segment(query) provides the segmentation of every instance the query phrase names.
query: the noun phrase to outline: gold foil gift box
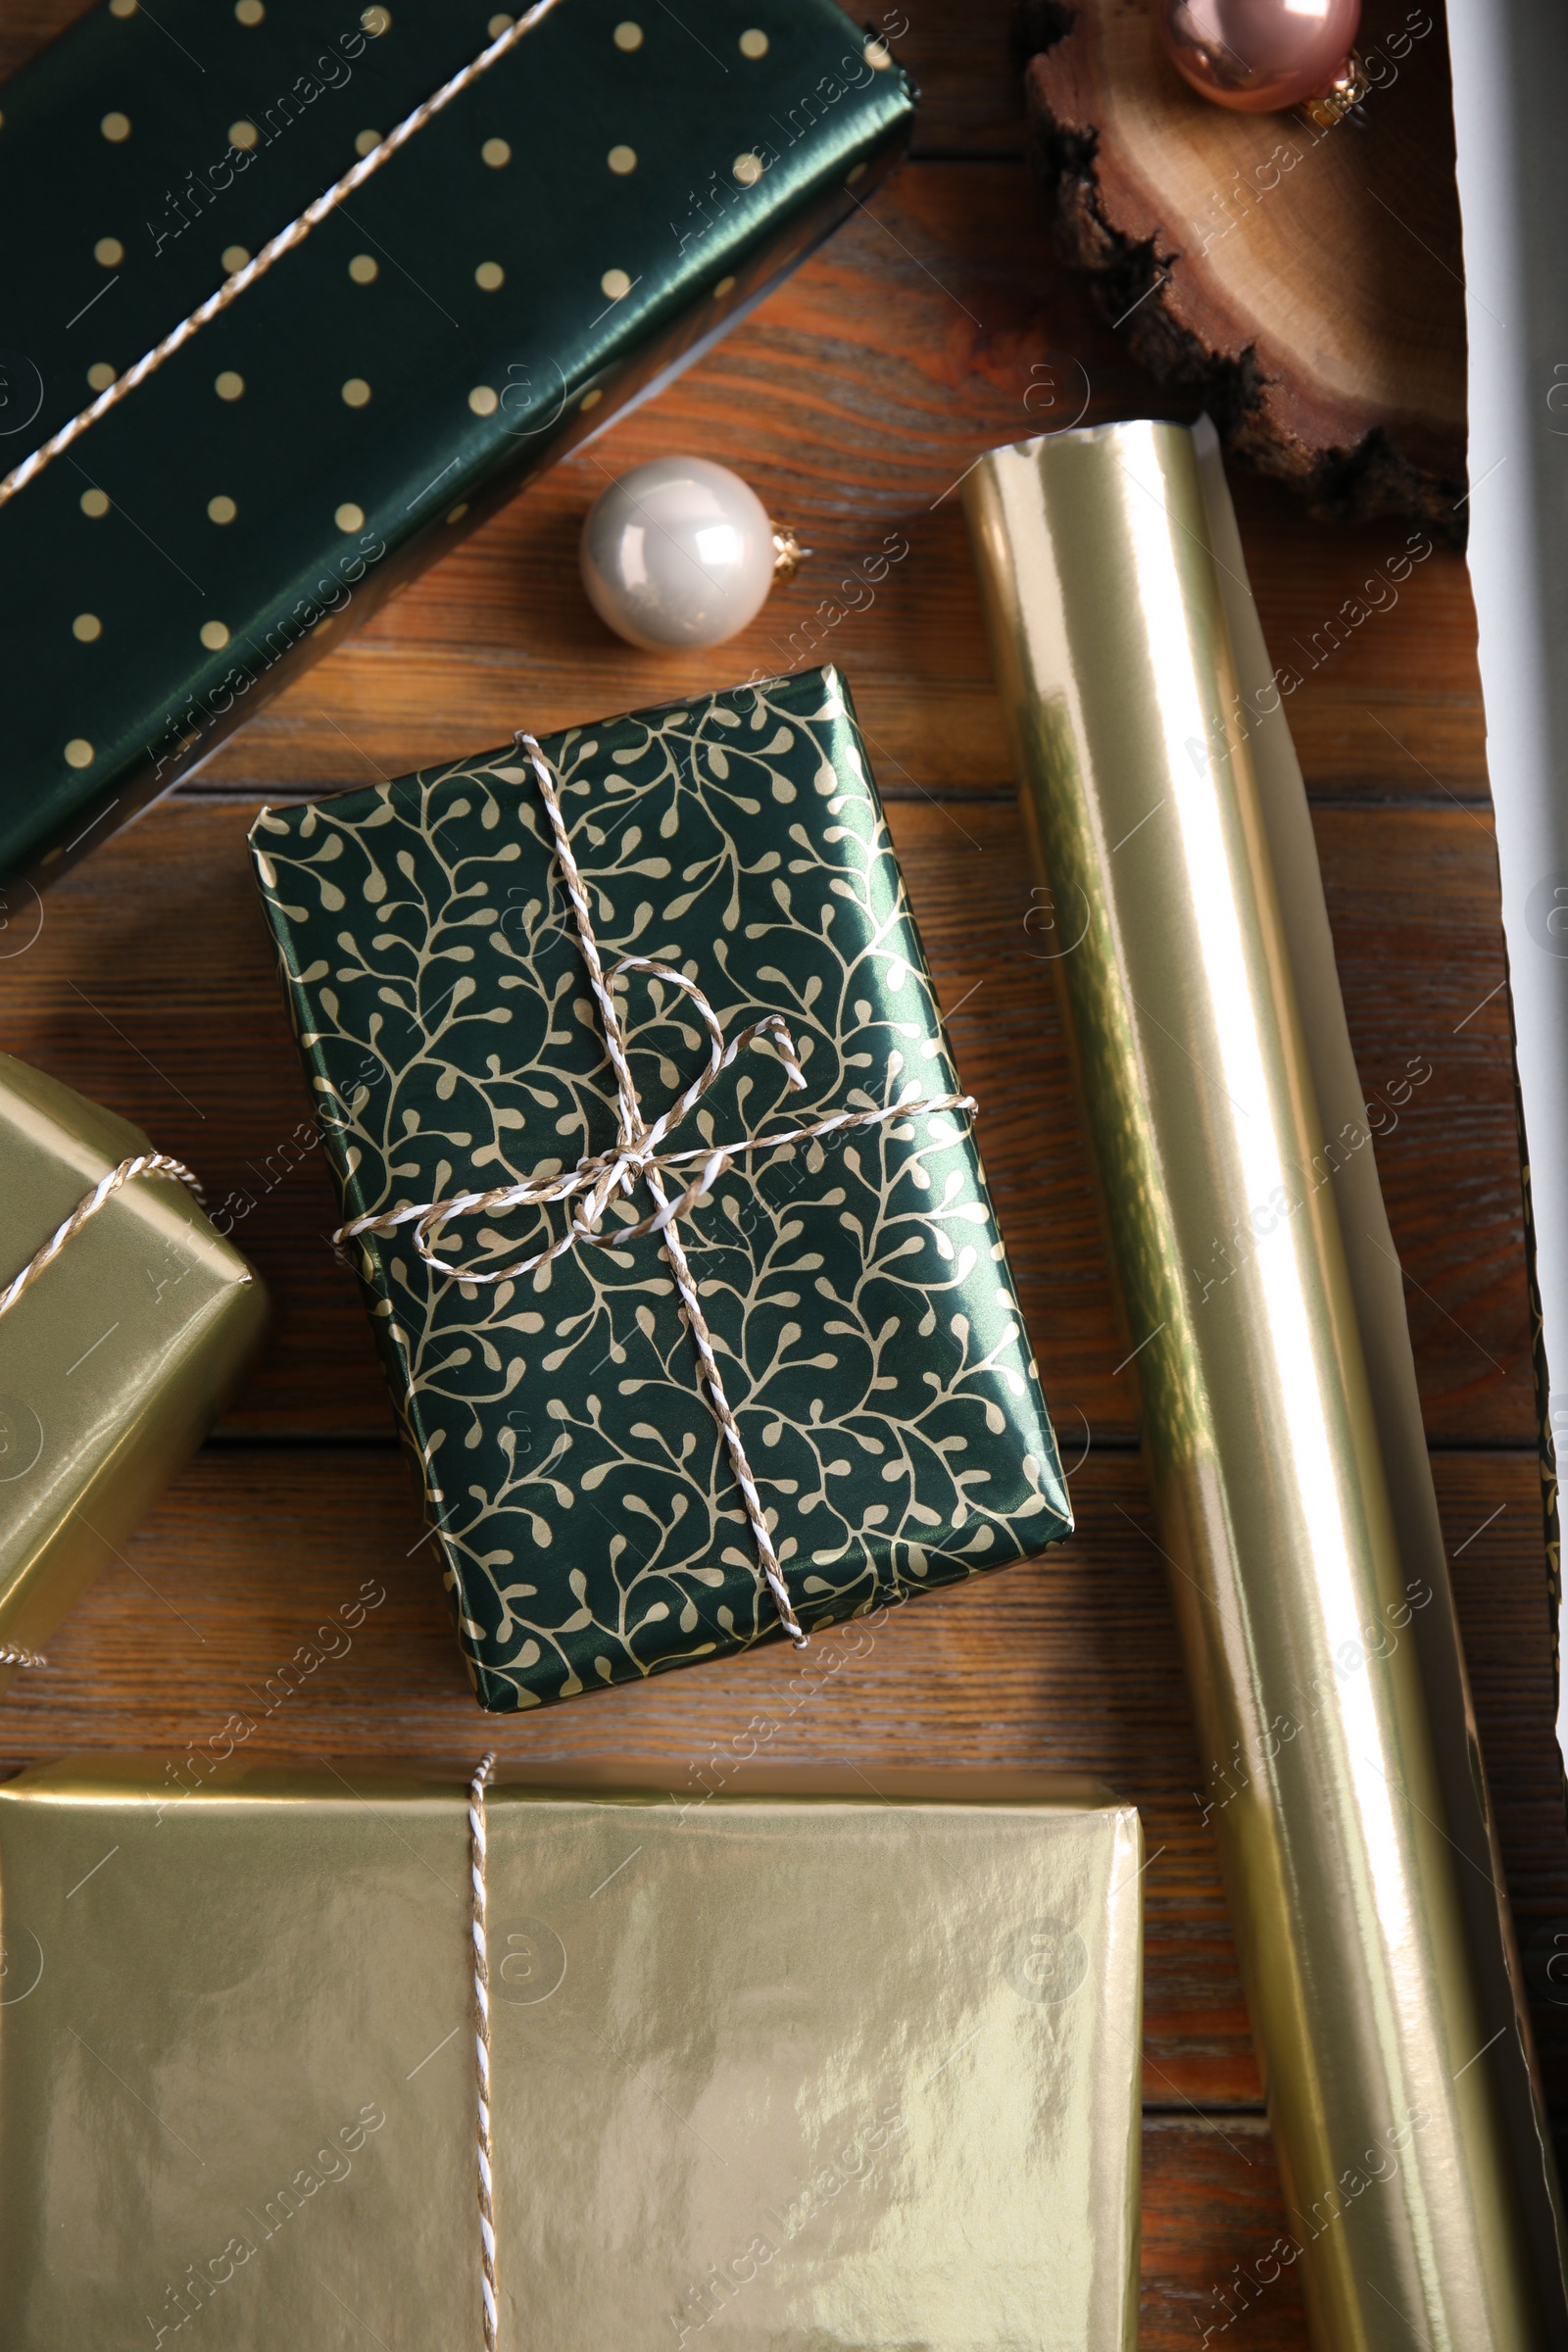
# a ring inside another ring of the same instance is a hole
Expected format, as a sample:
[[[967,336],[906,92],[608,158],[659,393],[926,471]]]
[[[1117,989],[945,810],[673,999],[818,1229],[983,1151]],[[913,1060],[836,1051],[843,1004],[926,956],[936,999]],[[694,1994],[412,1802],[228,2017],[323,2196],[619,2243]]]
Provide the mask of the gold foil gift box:
[[[239,1253],[214,1230],[184,1183],[135,1127],[10,1056],[0,1056],[0,1690],[39,1656],[42,1643],[205,1436],[243,1379],[267,1320],[266,1289]],[[101,1196],[100,1205],[69,1230],[88,1200]]]
[[[1340,994],[1305,795],[1257,619],[1212,429],[1131,421],[991,452],[965,489],[1000,689],[1057,928],[1056,960],[1139,1380],[1145,1455],[1192,1690],[1210,1819],[1218,1838],[1297,2254],[1317,2343],[1336,2352],[1410,2344],[1436,2352],[1513,2352],[1566,2341],[1560,2210],[1427,1457],[1402,1294]]]
[[[191,1794],[172,1795],[161,1760],[56,1764],[0,1788],[0,2297],[8,2352],[117,2345],[425,2352],[497,2343],[501,2352],[857,2352],[917,2344],[927,2352],[1131,2352],[1136,2336],[1141,1930],[1139,1819],[1101,1790],[1024,1774],[736,1779],[708,1800],[545,1773],[473,1795],[462,1770],[228,1764]],[[492,2285],[481,2224],[476,2057],[485,2044]],[[482,1888],[488,2027],[476,2026],[473,1886]]]

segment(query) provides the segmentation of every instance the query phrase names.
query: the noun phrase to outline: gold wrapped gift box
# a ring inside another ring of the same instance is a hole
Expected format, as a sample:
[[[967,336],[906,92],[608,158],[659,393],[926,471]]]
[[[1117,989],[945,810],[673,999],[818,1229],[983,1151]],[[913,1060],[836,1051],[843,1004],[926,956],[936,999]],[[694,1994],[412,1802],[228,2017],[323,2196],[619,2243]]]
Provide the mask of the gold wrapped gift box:
[[[585,1786],[582,1766],[491,1788],[485,1813],[499,2352],[667,2352],[720,2341],[732,2352],[1130,2352],[1136,2337],[1141,1929],[1139,1818],[1099,1789],[1023,1774],[734,1777],[721,1796],[681,1801],[627,1783]],[[188,1795],[145,1758],[56,1764],[0,1788],[0,2294],[9,2352],[130,2344],[442,2352],[482,2343],[467,1777],[363,1765],[223,1766]]]
[[[116,1192],[0,1318],[0,1692],[40,1646],[197,1446],[239,1385],[261,1339],[268,1312],[266,1289],[238,1252],[219,1235],[180,1182],[141,1176]],[[105,1174],[152,1148],[137,1128],[19,1061],[0,1054],[0,1291],[6,1287]]]

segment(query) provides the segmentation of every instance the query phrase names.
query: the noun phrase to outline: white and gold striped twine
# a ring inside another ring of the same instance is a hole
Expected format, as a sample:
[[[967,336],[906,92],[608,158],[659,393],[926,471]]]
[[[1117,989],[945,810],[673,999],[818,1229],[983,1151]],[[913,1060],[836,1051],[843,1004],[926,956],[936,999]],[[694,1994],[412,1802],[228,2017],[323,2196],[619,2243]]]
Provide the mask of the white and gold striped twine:
[[[413,136],[552,13],[561,0],[534,0],[534,5],[401,122],[241,268],[91,403],[0,480],[1,508],[92,425],[123,400],[211,320],[217,317],[356,191]]]
[[[481,1760],[470,1785],[469,1820],[472,1892],[472,1926],[477,2108],[477,2190],[481,2238],[481,2277],[485,2352],[496,2352],[498,2330],[491,2129],[491,2040],[487,1940],[486,1836],[485,1792],[494,1771],[497,1756],[492,1750]]]
[[[128,1158],[107,1173],[79,1201],[51,1237],[0,1294],[0,1316],[4,1315],[35,1282],[80,1229],[107,1204],[108,1200],[128,1183],[141,1176],[156,1176],[183,1183],[200,1202],[204,1198],[200,1182],[184,1164],[167,1154],[151,1151]]]
[[[710,1397],[746,1508],[760,1565],[783,1626],[799,1647],[808,1642],[791,1601],[736,1418],[731,1408],[678,1225],[737,1157],[810,1142],[834,1132],[951,1109],[973,1113],[978,1103],[968,1095],[920,1096],[913,1088],[896,1103],[878,1108],[836,1111],[804,1126],[721,1145],[662,1152],[659,1147],[747,1045],[764,1039],[776,1049],[792,1087],[807,1084],[789,1029],[780,1014],[766,1014],[729,1042],[700,986],[680,971],[652,957],[625,956],[606,979],[584,884],[571,847],[554,776],[534,736],[521,731],[515,738],[538,781],[617,1088],[620,1132],[613,1150],[581,1158],[573,1170],[355,1218],[335,1231],[336,1244],[413,1224],[416,1250],[439,1274],[465,1282],[492,1284],[515,1280],[567,1250],[584,1246],[619,1248],[643,1235],[661,1233]],[[632,970],[650,973],[688,997],[710,1035],[710,1062],[670,1108],[650,1124],[644,1121],[611,984]],[[488,1271],[451,1263],[435,1254],[431,1238],[450,1217],[576,1200],[583,1194],[561,1240],[512,1264]],[[657,1208],[639,1221],[604,1234],[599,1229],[613,1192],[629,1195],[639,1178],[648,1185]],[[669,1199],[660,1171],[701,1163],[678,1199]]]

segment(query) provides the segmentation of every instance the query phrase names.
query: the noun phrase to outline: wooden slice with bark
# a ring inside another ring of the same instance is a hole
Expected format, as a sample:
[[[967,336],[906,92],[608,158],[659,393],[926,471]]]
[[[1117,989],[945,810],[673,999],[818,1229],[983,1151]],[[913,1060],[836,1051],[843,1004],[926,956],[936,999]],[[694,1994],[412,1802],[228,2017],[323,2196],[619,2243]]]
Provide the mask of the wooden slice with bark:
[[[1347,516],[1405,514],[1457,541],[1464,528],[1465,333],[1447,52],[1436,7],[1368,0],[1358,46],[1372,86],[1356,115],[1327,126],[1298,112],[1255,116],[1225,111],[1193,93],[1164,53],[1157,0],[1026,0],[1019,26],[1025,53],[1032,161],[1055,199],[1058,241],[1068,259],[1094,274],[1098,299],[1159,380],[1194,388],[1233,450],[1302,491],[1317,511]]]

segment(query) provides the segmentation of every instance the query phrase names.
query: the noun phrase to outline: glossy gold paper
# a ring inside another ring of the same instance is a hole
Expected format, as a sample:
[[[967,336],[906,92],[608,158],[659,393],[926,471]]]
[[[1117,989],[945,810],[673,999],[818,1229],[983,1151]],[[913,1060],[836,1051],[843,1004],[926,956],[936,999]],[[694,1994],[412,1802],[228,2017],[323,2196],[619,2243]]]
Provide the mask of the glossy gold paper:
[[[1129,423],[992,452],[965,490],[998,675],[1050,896],[1056,954],[1141,1390],[1145,1446],[1202,1743],[1202,1804],[1218,1835],[1297,2251],[1317,2342],[1338,2352],[1421,2342],[1432,2352],[1511,2352],[1563,2339],[1554,2180],[1540,2135],[1481,1782],[1397,1297],[1370,1263],[1382,1212],[1338,997],[1304,803],[1259,640],[1212,441],[1176,425]],[[1216,2291],[1209,2332],[1237,2316]],[[1348,1260],[1340,1206],[1357,1229]]]
[[[716,2343],[740,2352],[1131,2351],[1136,2339],[1141,1838],[1134,1809],[1023,1775],[940,1779],[733,1781],[722,1796],[691,1801],[558,1774],[491,1792],[488,1876],[501,2352],[651,2352]],[[8,2352],[199,2342],[217,2352],[479,2346],[480,2317],[466,1772],[226,1766],[189,1796],[146,1758],[55,1766],[0,1788],[0,2296]]]
[[[202,1439],[238,1385],[259,1342],[267,1314],[266,1290],[238,1252],[218,1235],[181,1183],[141,1178],[118,1192],[0,1320],[0,1643],[35,1652]],[[139,1130],[17,1060],[0,1055],[0,1288],[20,1270],[105,1173],[151,1146]],[[23,1669],[0,1664],[0,1691]]]

